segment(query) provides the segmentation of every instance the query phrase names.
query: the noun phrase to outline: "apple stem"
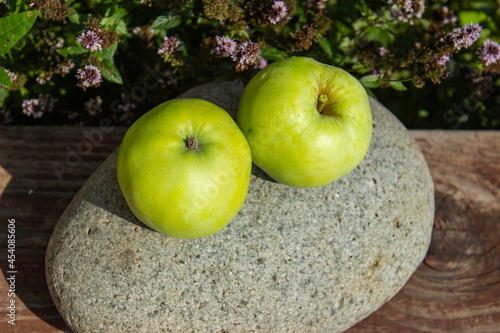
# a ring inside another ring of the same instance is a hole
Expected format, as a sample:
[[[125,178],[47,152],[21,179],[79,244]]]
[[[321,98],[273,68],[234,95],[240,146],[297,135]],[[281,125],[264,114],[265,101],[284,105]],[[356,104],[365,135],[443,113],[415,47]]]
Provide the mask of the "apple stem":
[[[318,102],[317,109],[319,113],[321,113],[328,100],[328,96],[323,94],[318,97]]]
[[[198,148],[198,141],[193,136],[189,136],[186,141],[187,145],[187,147],[191,150],[193,150]]]

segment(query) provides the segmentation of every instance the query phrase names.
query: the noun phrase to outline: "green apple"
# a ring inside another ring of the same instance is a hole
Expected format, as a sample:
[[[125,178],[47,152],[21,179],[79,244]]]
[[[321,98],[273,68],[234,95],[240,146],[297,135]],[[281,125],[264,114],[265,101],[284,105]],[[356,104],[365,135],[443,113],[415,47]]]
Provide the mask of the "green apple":
[[[251,154],[247,141],[232,118],[221,108],[207,101],[187,98],[171,100],[157,106],[137,120],[127,132],[120,147],[117,165],[117,176],[119,185],[128,205],[137,218],[156,231],[175,238],[198,238],[214,234],[226,226],[236,215],[242,207],[248,191],[252,165]]]
[[[248,141],[252,154],[253,162],[275,180],[288,185],[299,187],[320,187],[326,185],[347,174],[360,164],[366,154],[370,144],[372,133],[372,116],[368,97],[366,91],[357,79],[341,69],[320,63],[312,59],[303,57],[292,57],[272,64],[255,75],[246,87],[240,101],[237,117],[237,123]]]

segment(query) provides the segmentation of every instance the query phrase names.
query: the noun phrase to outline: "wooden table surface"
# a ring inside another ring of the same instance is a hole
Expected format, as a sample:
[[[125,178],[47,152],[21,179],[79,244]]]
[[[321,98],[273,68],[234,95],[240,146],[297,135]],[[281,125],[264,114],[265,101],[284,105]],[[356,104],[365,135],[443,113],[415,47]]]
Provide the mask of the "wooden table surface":
[[[391,300],[370,316],[350,329],[349,333],[370,332],[500,332],[500,132],[460,131],[411,131],[426,158],[435,182],[436,216],[431,245],[425,260],[401,291]],[[71,332],[58,313],[49,294],[45,280],[44,257],[47,244],[55,224],[70,201],[89,176],[119,143],[125,132],[122,128],[0,127],[0,275],[0,332]],[[7,234],[9,219],[15,219],[15,298],[9,297],[9,271]],[[8,324],[9,301],[15,299],[15,326]]]

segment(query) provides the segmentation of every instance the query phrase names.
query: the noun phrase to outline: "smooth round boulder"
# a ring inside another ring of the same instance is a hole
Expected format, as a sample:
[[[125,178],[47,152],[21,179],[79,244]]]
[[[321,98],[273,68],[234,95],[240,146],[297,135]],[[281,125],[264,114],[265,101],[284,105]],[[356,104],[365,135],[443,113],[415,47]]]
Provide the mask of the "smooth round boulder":
[[[73,332],[340,332],[355,324],[379,308],[399,291],[422,261],[429,246],[434,217],[434,186],[428,167],[418,147],[403,125],[379,103],[371,99],[374,126],[372,142],[364,160],[353,172],[327,186],[311,189],[296,188],[277,183],[254,165],[248,194],[242,209],[230,224],[217,234],[199,239],[187,240],[170,238],[148,228],[134,217],[121,194],[116,177],[117,150],[104,162],[79,191],[57,223],[46,252],[46,274],[49,290],[60,313]],[[216,82],[197,87],[181,96],[206,99],[222,107],[235,117],[243,86],[234,82]]]

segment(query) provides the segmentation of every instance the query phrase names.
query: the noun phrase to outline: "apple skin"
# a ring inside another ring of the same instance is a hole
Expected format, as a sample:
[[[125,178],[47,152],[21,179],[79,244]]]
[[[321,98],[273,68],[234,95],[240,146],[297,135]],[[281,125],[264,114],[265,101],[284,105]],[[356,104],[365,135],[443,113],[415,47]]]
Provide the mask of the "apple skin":
[[[241,98],[237,116],[237,123],[247,139],[251,149],[253,162],[275,180],[291,186],[308,188],[325,186],[347,174],[359,165],[368,151],[372,134],[372,116],[367,93],[359,81],[344,70],[318,62],[307,57],[292,57],[271,64],[256,74],[247,85]],[[328,97],[321,113],[317,110],[321,105],[319,98],[322,94]]]
[[[117,176],[119,185],[128,205],[137,218],[153,229],[168,236],[178,238],[198,238],[214,234],[226,226],[236,215],[244,203],[248,190],[252,165],[251,154],[247,141],[232,118],[221,108],[205,100],[184,98],[171,100],[157,106],[138,119],[128,130],[120,147],[117,165]],[[198,147],[190,150],[188,140],[191,136],[197,140]]]

